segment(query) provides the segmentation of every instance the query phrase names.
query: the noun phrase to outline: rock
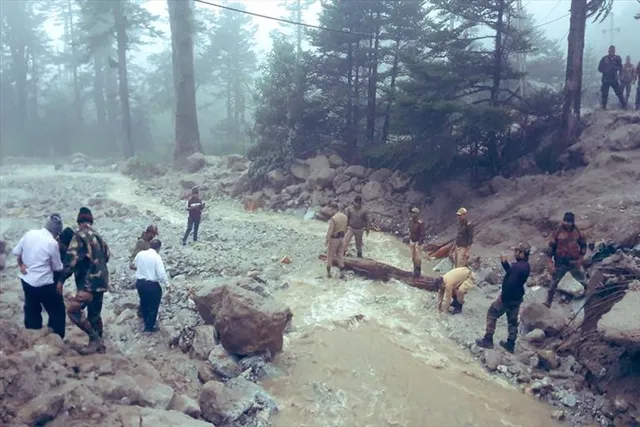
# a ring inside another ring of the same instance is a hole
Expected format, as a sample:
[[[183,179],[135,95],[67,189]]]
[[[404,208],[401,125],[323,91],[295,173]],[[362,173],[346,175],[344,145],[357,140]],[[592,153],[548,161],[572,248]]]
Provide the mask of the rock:
[[[484,352],[484,363],[488,370],[492,372],[497,370],[498,366],[502,364],[502,356],[500,352],[493,349],[489,349]]]
[[[209,381],[218,379],[216,374],[213,369],[213,367],[209,364],[203,364],[198,367],[197,373],[198,379],[203,385]]]
[[[438,272],[442,274],[444,274],[448,272],[453,269],[453,263],[449,257],[447,257],[440,260],[433,269],[433,271]]]
[[[499,281],[498,275],[494,269],[490,267],[485,267],[487,268],[483,268],[476,272],[476,283],[486,282],[491,285],[496,285]]]
[[[340,195],[349,193],[350,192],[353,190],[351,182],[348,181],[343,183],[338,187],[336,189],[336,194]]]
[[[369,181],[383,183],[390,179],[390,178],[393,174],[393,171],[389,169],[383,168],[373,171],[369,177]]]
[[[366,175],[366,168],[362,166],[358,165],[352,165],[347,168],[344,172],[346,175],[359,178],[364,178]]]
[[[412,182],[410,178],[403,173],[396,170],[391,176],[388,181],[393,193],[400,193],[404,192],[408,190]]]
[[[340,156],[336,154],[331,154],[328,159],[329,163],[332,168],[337,168],[341,167],[345,164],[343,160]]]
[[[260,386],[241,377],[239,377],[224,383],[215,381],[211,381],[205,384],[202,390],[199,400],[203,418],[217,425],[225,425],[233,423],[241,418],[244,414],[264,411],[269,415],[277,411],[277,405],[271,396],[266,393]]]
[[[329,161],[327,157],[323,155],[320,155],[306,160],[306,162],[309,166],[310,172],[312,174],[316,171],[321,170],[332,169]]]
[[[250,179],[248,171],[242,172],[228,189],[227,194],[232,197],[237,197],[250,191]]]
[[[316,190],[311,194],[311,199],[310,201],[312,206],[324,206],[328,204],[330,200],[325,192]]]
[[[573,408],[577,405],[578,401],[576,397],[572,394],[568,393],[564,392],[566,393],[562,393],[562,396],[560,400],[563,405],[569,407],[569,408]]]
[[[531,390],[535,392],[541,393],[551,388],[552,388],[552,385],[546,377],[541,380],[534,381],[531,385]]]
[[[142,390],[142,397],[144,405],[160,409],[167,409],[173,399],[175,392],[170,386],[153,380],[145,376],[137,375],[133,377]]]
[[[315,218],[322,221],[328,221],[336,212],[335,210],[328,206],[324,206],[317,212],[314,215]]]
[[[545,341],[546,337],[544,330],[540,329],[535,329],[526,334],[525,338],[527,342],[535,344],[539,344]]]
[[[561,421],[565,419],[565,412],[562,410],[555,410],[551,413],[551,417],[556,420]]]
[[[373,181],[369,181],[363,186],[362,191],[362,196],[365,201],[370,201],[378,199],[384,196],[384,187],[379,182]]]
[[[140,413],[140,418],[141,422],[140,427],[215,427],[211,424],[204,421],[194,419],[187,415],[177,411],[169,410],[162,410],[146,408],[141,408]]]
[[[567,325],[567,318],[562,314],[548,308],[543,304],[535,301],[531,301],[523,304],[523,305],[520,311],[520,319],[525,328],[525,330],[530,331],[534,329],[542,329],[547,336],[552,336],[560,332]]]
[[[412,206],[422,207],[426,202],[427,198],[425,194],[419,191],[413,190],[409,190],[406,194],[407,203]]]
[[[337,173],[336,177],[334,179],[332,184],[334,189],[336,189],[342,185],[343,184],[350,181],[351,179],[349,176],[343,173]]]
[[[130,404],[135,405],[142,405],[145,403],[143,397],[143,392],[141,388],[131,376],[123,374],[118,374],[114,377],[99,377],[95,385],[97,393],[102,395],[104,399],[116,403],[125,400]]]
[[[233,155],[226,156],[224,160],[224,164],[226,165],[226,168],[233,172],[240,172],[244,171],[248,169],[248,160],[244,156],[236,154],[231,154]]]
[[[241,288],[232,282],[225,285],[201,288],[196,295],[194,301],[203,319],[208,323],[212,322],[219,334],[221,343],[229,353],[240,355],[248,355],[265,351],[270,351],[272,355],[282,350],[284,329],[293,316],[290,309],[277,301],[265,298],[257,294]]]
[[[169,409],[182,413],[194,418],[199,418],[201,414],[199,403],[194,399],[190,397],[183,394],[176,394],[173,399],[170,405]]]
[[[539,350],[537,353],[539,360],[538,367],[548,370],[555,369],[560,365],[560,360],[553,350]]]
[[[208,357],[208,360],[215,373],[220,377],[226,379],[236,377],[242,373],[240,366],[238,366],[234,357],[227,353],[227,352],[222,345],[216,345],[211,351]]]
[[[18,417],[21,421],[30,426],[41,426],[46,424],[56,418],[63,408],[65,401],[65,394],[59,391],[57,392],[50,392],[41,394],[21,407],[18,413]]]
[[[195,173],[199,171],[205,167],[206,163],[205,158],[203,154],[197,152],[187,157],[185,166],[186,170],[190,173]]]
[[[301,181],[306,181],[311,173],[309,165],[305,163],[299,162],[294,162],[290,167],[290,172],[292,176]]]
[[[207,360],[210,352],[216,345],[215,338],[215,330],[213,326],[209,325],[202,325],[194,328],[194,335],[191,348],[191,356],[201,360]]]
[[[336,176],[337,171],[336,173],[335,169],[325,168],[327,169],[317,169],[312,172],[307,180],[307,183],[310,188],[320,189],[324,189],[331,186],[333,181]]]
[[[286,178],[284,174],[281,170],[277,169],[271,171],[267,173],[267,178],[269,182],[275,189],[279,190],[283,188],[285,184],[286,180]]]
[[[570,273],[566,273],[559,283],[557,290],[562,293],[569,295],[575,298],[582,298],[585,294],[585,290],[583,285],[573,277]]]
[[[256,355],[243,358],[238,362],[243,372],[249,369],[255,379],[261,379],[265,377],[272,377],[280,375],[281,371],[267,361],[269,359],[264,355]]]

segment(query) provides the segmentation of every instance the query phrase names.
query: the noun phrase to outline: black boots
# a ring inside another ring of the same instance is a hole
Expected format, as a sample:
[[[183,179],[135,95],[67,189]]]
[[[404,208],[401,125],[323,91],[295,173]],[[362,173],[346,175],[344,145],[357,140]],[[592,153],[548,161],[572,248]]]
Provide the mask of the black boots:
[[[339,277],[340,279],[344,279],[345,275],[344,274],[344,270],[345,269],[341,268],[339,270]],[[331,270],[331,268],[329,267],[327,267],[327,277],[330,278],[332,277]]]
[[[463,304],[459,303],[455,298],[452,303],[452,305],[453,309],[452,314],[458,314],[462,312]]]
[[[361,251],[358,251],[357,253],[357,257],[360,258],[364,257],[363,256]]]
[[[421,277],[421,266],[414,266],[413,275],[417,278]]]
[[[501,346],[507,351],[510,353],[514,353],[515,345],[515,341],[507,340],[505,341],[500,341],[500,346]]]
[[[481,339],[476,339],[475,343],[480,347],[488,349],[493,349],[494,346],[493,341],[493,337],[488,335],[486,335]]]

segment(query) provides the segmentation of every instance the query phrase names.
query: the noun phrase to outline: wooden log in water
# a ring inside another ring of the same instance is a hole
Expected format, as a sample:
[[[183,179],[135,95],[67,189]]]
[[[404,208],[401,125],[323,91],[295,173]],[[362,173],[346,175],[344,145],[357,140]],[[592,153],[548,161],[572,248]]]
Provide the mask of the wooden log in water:
[[[358,258],[344,257],[345,269],[352,271],[361,276],[374,280],[387,281],[391,279],[395,279],[403,282],[410,286],[421,289],[431,291],[437,291],[436,277],[422,276],[418,278],[414,277],[412,272],[406,271],[384,263],[370,259],[364,258]],[[321,254],[318,259],[326,260],[326,254]],[[333,264],[337,266],[336,260]]]

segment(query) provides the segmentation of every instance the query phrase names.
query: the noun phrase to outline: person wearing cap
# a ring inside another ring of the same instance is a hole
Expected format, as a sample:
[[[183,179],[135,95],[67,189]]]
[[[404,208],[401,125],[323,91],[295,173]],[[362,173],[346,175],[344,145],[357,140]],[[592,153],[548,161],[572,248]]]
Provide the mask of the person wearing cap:
[[[63,228],[62,220],[59,214],[51,214],[42,229],[28,231],[13,249],[12,253],[17,257],[17,263],[20,271],[19,275],[24,293],[24,323],[26,329],[41,329],[43,325],[42,312],[43,306],[48,315],[48,327],[63,339],[65,335],[65,307],[61,289],[54,279],[54,275],[63,269],[57,238]]]
[[[421,252],[425,237],[426,237],[426,231],[424,222],[419,217],[419,210],[416,206],[410,209],[409,236],[409,245],[413,268],[413,273],[416,278],[421,276],[421,265],[422,257]]]
[[[515,262],[511,264],[508,263],[506,256],[501,256],[501,263],[506,273],[502,283],[501,292],[497,299],[492,303],[487,313],[485,334],[483,338],[475,340],[477,345],[484,348],[493,348],[493,337],[495,332],[497,320],[502,316],[506,314],[508,327],[508,337],[506,341],[500,341],[500,345],[509,352],[513,354],[518,332],[518,321],[519,311],[525,292],[525,284],[530,274],[529,256],[530,252],[530,246],[526,243],[518,243],[514,249]]]
[[[185,245],[189,236],[193,229],[193,242],[197,241],[199,226],[201,220],[202,212],[205,207],[205,203],[201,199],[199,195],[199,190],[197,187],[193,187],[191,196],[186,203],[186,209],[188,212],[188,221],[186,230],[182,240],[182,244]]]
[[[110,258],[110,251],[106,242],[93,228],[93,215],[89,208],[81,207],[77,219],[78,229],[71,240],[64,262],[63,281],[74,274],[77,290],[76,294],[69,301],[67,307],[67,313],[71,321],[89,336],[89,345],[80,353],[87,354],[106,351],[103,341],[103,325],[101,314],[104,294],[109,288],[109,273],[107,265]],[[83,312],[87,310],[86,316]]]
[[[145,327],[144,332],[153,332],[157,331],[156,322],[158,311],[162,297],[162,289],[161,284],[168,285],[168,277],[162,259],[159,254],[161,243],[159,239],[153,239],[150,243],[150,248],[142,251],[137,254],[134,260],[136,275],[136,288],[139,294],[141,311]]]
[[[151,224],[146,229],[141,235],[138,239],[130,257],[130,264],[133,265],[133,261],[136,255],[141,251],[148,250],[150,247],[150,242],[159,235],[157,225]]]
[[[358,195],[354,199],[353,205],[347,209],[346,213],[348,220],[348,229],[344,241],[344,247],[345,253],[348,249],[352,238],[355,237],[355,242],[357,254],[357,257],[362,258],[363,242],[363,233],[369,234],[370,220],[368,210],[362,205],[362,196]]]
[[[473,240],[473,228],[467,217],[467,209],[461,206],[456,213],[458,221],[457,233],[453,250],[454,260],[454,267],[466,267],[468,264],[470,256],[470,251]]]
[[[552,276],[545,305],[550,308],[559,283],[565,274],[569,273],[578,281],[584,285],[585,279],[584,273],[582,269],[582,261],[587,249],[587,243],[582,233],[575,224],[575,215],[571,212],[566,212],[563,217],[562,224],[552,233],[547,250],[547,254],[549,258],[549,269]]]
[[[344,239],[347,229],[348,220],[347,215],[340,211],[337,202],[330,202],[328,206],[336,212],[329,220],[329,225],[326,236],[325,244],[327,248],[327,256],[326,263],[327,277],[331,278],[331,270],[334,260],[335,259],[339,267],[339,277],[344,279]]]
[[[439,286],[437,301],[437,307],[440,313],[446,314],[449,313],[449,308],[453,307],[452,314],[458,314],[462,312],[465,296],[475,285],[475,275],[469,267],[460,267],[453,269],[436,279]]]

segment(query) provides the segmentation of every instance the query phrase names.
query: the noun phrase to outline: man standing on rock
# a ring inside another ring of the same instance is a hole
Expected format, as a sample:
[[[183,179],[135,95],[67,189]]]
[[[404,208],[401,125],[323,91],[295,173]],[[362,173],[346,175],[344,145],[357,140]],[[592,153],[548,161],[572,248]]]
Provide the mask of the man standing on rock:
[[[368,211],[362,204],[362,197],[359,195],[354,198],[354,204],[346,210],[346,214],[348,221],[348,229],[344,241],[344,246],[345,254],[348,249],[352,238],[355,237],[355,242],[357,254],[357,257],[362,258],[363,240],[363,232],[369,235],[370,227],[370,220]]]
[[[550,308],[559,283],[566,273],[570,273],[575,279],[584,284],[585,277],[582,268],[582,261],[587,249],[586,241],[582,233],[575,224],[575,215],[571,212],[566,212],[563,217],[563,222],[552,235],[549,244],[547,252],[549,259],[549,269],[552,275],[552,279],[549,287],[547,299],[545,305]]]
[[[48,326],[63,339],[65,335],[65,307],[61,287],[57,287],[54,275],[63,269],[58,244],[56,240],[63,227],[62,221],[59,214],[52,214],[46,222],[44,228],[27,232],[12,251],[17,258],[17,263],[20,270],[20,277],[24,294],[24,323],[26,329],[41,329],[43,320],[41,312],[43,306],[48,315]]]
[[[501,292],[497,299],[492,303],[488,311],[486,321],[486,329],[484,337],[475,341],[477,345],[484,348],[493,348],[493,337],[495,332],[497,320],[506,313],[508,326],[508,337],[506,341],[500,341],[500,345],[509,352],[513,354],[518,331],[518,321],[519,311],[525,292],[525,285],[530,273],[530,266],[528,261],[530,252],[530,246],[526,243],[520,243],[514,247],[514,255],[516,262],[510,265],[507,260],[506,256],[501,256],[501,263],[506,273],[502,285]]]
[[[348,218],[343,212],[339,211],[339,205],[335,202],[330,202],[328,206],[336,212],[329,220],[329,225],[326,237],[327,256],[326,263],[327,277],[331,279],[331,269],[335,258],[339,267],[339,277],[344,279],[344,238],[347,230]]]
[[[448,314],[450,306],[454,306],[452,314],[460,314],[462,310],[466,293],[475,286],[475,276],[471,269],[467,267],[459,267],[451,270],[437,279],[439,282],[439,288],[437,302],[437,307],[440,313]]]
[[[424,240],[426,236],[426,231],[424,222],[419,217],[419,210],[417,207],[413,207],[410,211],[409,236],[409,244],[413,267],[413,273],[416,278],[421,277],[422,245],[424,244]]]
[[[468,264],[470,256],[470,251],[473,240],[473,228],[467,217],[467,209],[461,206],[456,213],[458,220],[457,234],[454,247],[454,267],[466,267]]]
[[[86,354],[105,351],[103,340],[103,326],[101,315],[104,293],[108,291],[109,283],[109,272],[107,266],[110,256],[110,251],[108,246],[101,236],[93,228],[93,214],[87,207],[81,207],[77,219],[78,229],[70,243],[64,265],[63,279],[69,278],[74,272],[77,289],[76,295],[68,302],[67,311],[70,320],[89,336],[89,344],[81,353]],[[87,308],[87,316],[83,313]]]
[[[139,294],[141,311],[145,327],[144,332],[153,332],[157,331],[156,322],[158,311],[162,296],[162,288],[160,284],[168,285],[168,279],[164,265],[159,253],[161,246],[160,240],[155,239],[150,242],[150,249],[139,252],[134,259],[134,263],[136,270],[136,288]]]
[[[601,97],[601,108],[606,109],[608,101],[609,89],[612,88],[619,100],[622,108],[626,108],[626,104],[619,81],[619,75],[622,71],[623,65],[621,57],[616,54],[615,46],[611,45],[609,48],[608,54],[601,59],[597,70],[602,74]]]
[[[627,56],[621,72],[621,84],[625,99],[625,103],[628,104],[629,99],[631,92],[631,87],[635,82],[638,76],[636,74],[636,69],[631,62],[630,56]]]
[[[193,229],[193,242],[196,242],[203,209],[205,208],[205,203],[199,198],[199,189],[195,186],[192,190],[192,196],[187,200],[186,209],[188,212],[188,221],[187,228],[182,240],[182,244],[185,245],[188,238]]]
[[[150,249],[150,242],[158,236],[158,230],[157,226],[152,224],[148,226],[137,241],[133,251],[130,258],[130,264],[133,265],[133,261],[138,253],[142,251]]]

